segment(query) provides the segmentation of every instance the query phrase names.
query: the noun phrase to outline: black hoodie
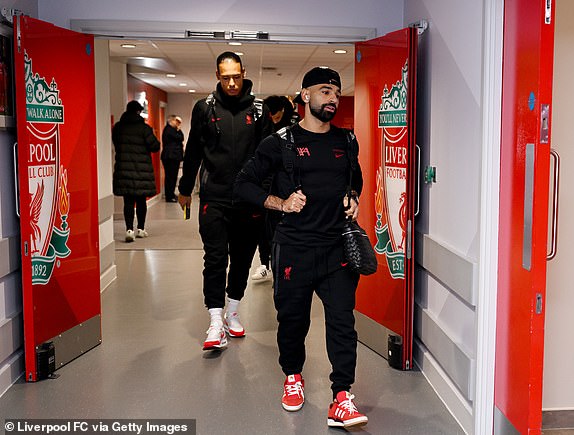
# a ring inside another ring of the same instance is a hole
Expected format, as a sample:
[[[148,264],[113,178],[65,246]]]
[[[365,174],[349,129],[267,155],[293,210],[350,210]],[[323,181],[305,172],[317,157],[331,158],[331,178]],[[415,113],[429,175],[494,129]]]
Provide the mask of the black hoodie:
[[[201,164],[200,181],[200,200],[231,205],[233,187],[236,176],[243,166],[253,155],[257,146],[262,139],[272,133],[272,123],[267,108],[263,105],[263,114],[258,117],[254,103],[255,98],[251,94],[252,84],[250,80],[244,79],[242,93],[237,97],[226,96],[219,83],[214,93],[215,105],[210,104],[204,99],[197,102],[192,111],[191,127],[186,147],[183,166],[183,174],[179,183],[179,193],[190,196]]]

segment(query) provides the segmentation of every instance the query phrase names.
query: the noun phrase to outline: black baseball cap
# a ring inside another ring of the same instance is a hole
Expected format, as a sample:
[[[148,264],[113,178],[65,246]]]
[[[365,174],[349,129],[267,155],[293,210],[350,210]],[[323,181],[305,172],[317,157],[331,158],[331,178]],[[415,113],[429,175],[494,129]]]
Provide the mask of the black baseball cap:
[[[126,111],[135,113],[140,112],[144,110],[144,108],[137,100],[133,100],[129,102],[128,102],[126,107]]]
[[[322,84],[330,84],[338,86],[341,90],[342,87],[339,73],[327,67],[315,67],[306,73],[303,79],[302,84],[302,88],[307,88],[315,85]],[[297,103],[304,104],[300,94],[293,100]]]

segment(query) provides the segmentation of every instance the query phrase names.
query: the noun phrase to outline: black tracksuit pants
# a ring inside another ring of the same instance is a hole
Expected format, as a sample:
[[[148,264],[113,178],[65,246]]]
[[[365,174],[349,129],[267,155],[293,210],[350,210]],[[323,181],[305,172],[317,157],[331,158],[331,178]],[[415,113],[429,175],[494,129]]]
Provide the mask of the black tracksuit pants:
[[[179,170],[180,166],[180,161],[171,159],[163,159],[162,163],[164,167],[164,171],[165,175],[164,184],[165,199],[168,201],[176,198],[175,193],[175,189]]]
[[[354,382],[357,352],[357,334],[354,328],[355,291],[358,283],[359,275],[346,267],[342,245],[316,248],[274,244],[272,262],[274,281],[274,301],[277,312],[278,326],[277,338],[279,350],[279,362],[285,375],[301,373],[306,358],[305,347],[305,339],[310,327],[310,317],[313,292],[317,293],[323,304],[325,317],[327,353],[332,366],[332,372],[330,376],[334,396],[340,391],[348,391]]]
[[[225,295],[232,299],[241,300],[244,294],[252,261],[257,245],[257,233],[263,219],[263,213],[250,210],[236,209],[231,206],[217,203],[201,201],[199,209],[199,230],[204,246],[204,261],[203,282],[204,302],[207,308],[223,308],[225,304]],[[228,262],[230,271],[227,273]]]

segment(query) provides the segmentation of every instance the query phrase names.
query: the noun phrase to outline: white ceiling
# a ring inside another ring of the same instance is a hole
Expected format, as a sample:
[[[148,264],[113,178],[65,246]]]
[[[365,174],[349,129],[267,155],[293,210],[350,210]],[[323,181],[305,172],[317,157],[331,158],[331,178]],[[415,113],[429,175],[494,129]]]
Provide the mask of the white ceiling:
[[[192,88],[199,94],[206,94],[212,91],[217,83],[215,62],[218,55],[225,51],[243,52],[242,59],[246,72],[246,77],[254,82],[253,93],[260,97],[276,94],[294,96],[300,89],[302,78],[306,71],[316,66],[328,66],[340,73],[343,87],[342,96],[354,95],[354,46],[350,44],[324,44],[320,45],[261,42],[245,42],[240,46],[231,46],[226,42],[210,42],[163,40],[117,40],[113,39],[109,41],[111,58],[128,64],[128,72],[135,77],[169,93],[185,93]],[[347,49],[347,54],[336,54],[332,52],[337,49]],[[121,44],[135,44],[136,48],[122,48]],[[177,74],[175,78],[166,77],[167,73]],[[179,85],[186,82],[186,86]]]

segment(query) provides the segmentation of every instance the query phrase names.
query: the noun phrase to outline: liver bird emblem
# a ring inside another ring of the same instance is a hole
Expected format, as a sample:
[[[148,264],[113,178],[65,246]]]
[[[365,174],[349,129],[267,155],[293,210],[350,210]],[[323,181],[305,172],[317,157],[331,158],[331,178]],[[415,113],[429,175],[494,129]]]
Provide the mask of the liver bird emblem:
[[[42,238],[42,233],[39,224],[41,209],[44,193],[44,183],[42,179],[41,183],[36,185],[36,190],[31,200],[30,211],[30,218],[31,234],[33,246],[32,255],[40,250],[37,249],[37,242]]]

